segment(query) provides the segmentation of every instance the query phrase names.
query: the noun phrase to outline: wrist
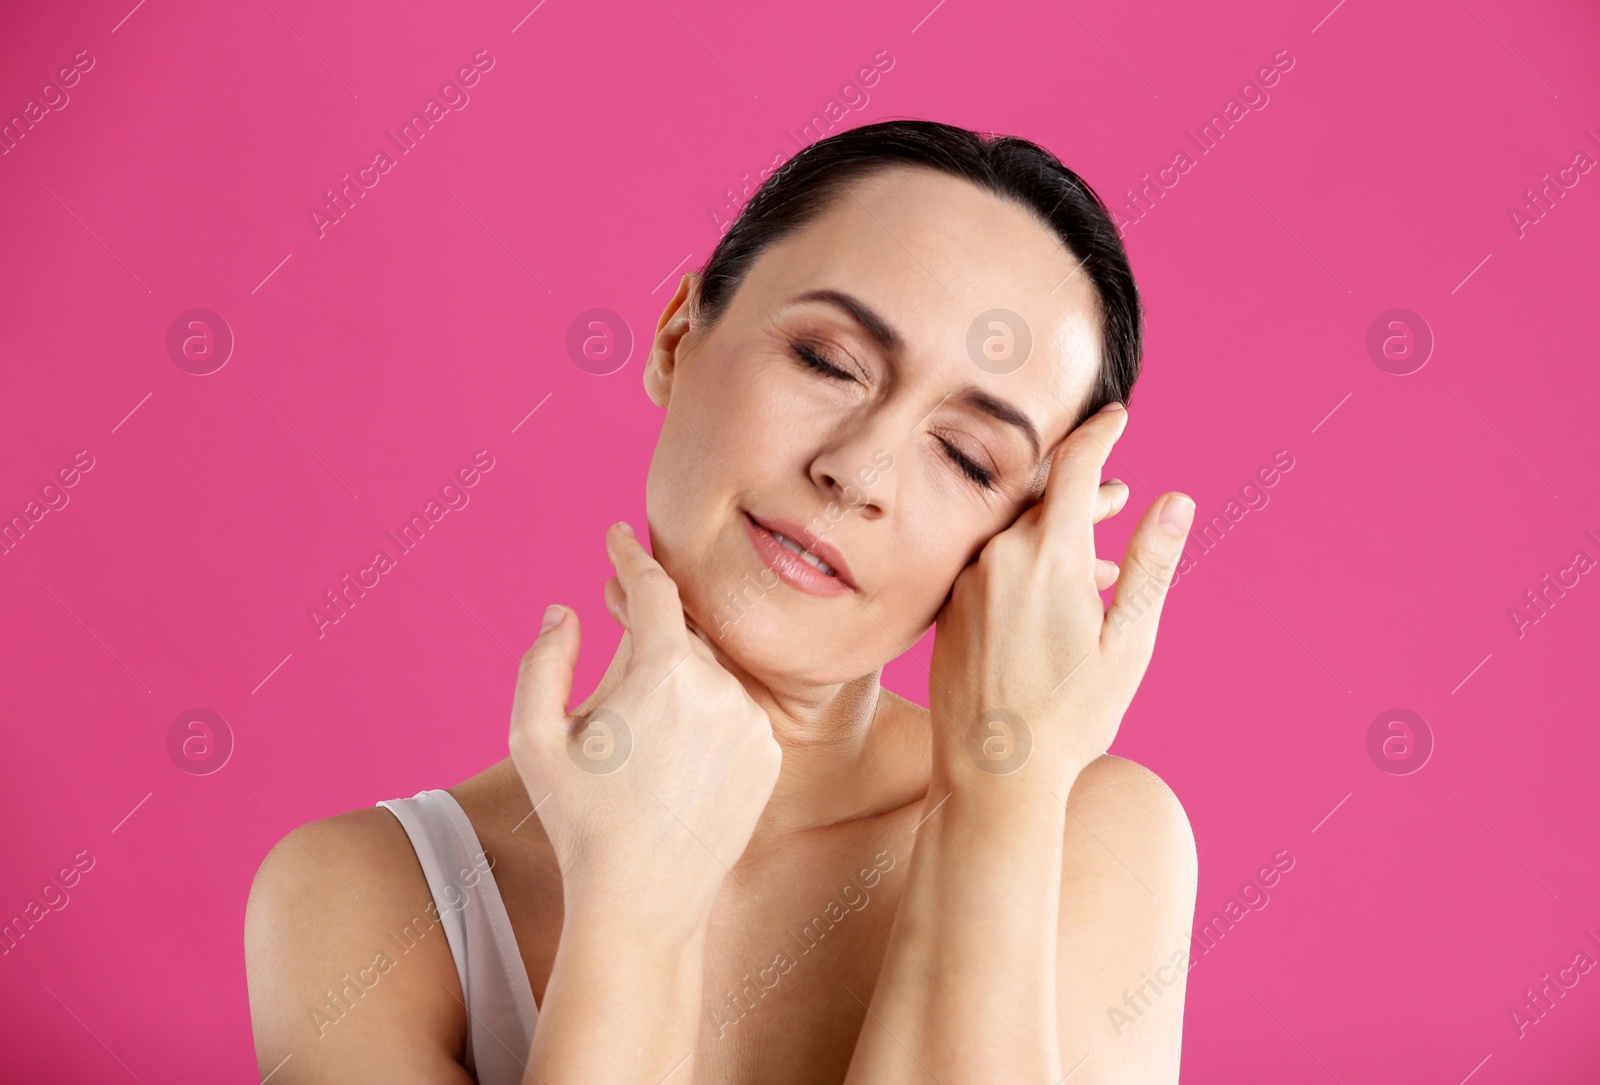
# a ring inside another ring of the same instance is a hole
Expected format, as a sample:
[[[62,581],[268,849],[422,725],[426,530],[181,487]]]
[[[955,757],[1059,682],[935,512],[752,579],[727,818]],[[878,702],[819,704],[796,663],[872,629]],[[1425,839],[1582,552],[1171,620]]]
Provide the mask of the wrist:
[[[959,926],[976,916],[1010,930],[1030,929],[1043,915],[1057,916],[1067,808],[1045,789],[1029,788],[1006,794],[957,791],[931,795],[923,822],[918,826],[897,920],[911,937],[958,937],[950,925]]]
[[[944,790],[987,796],[985,801],[1025,803],[1039,794],[1055,794],[1063,804],[1078,776],[1098,754],[1077,747],[1091,745],[1082,738],[1100,729],[1087,720],[1043,719],[1001,707],[933,713],[934,744],[932,775]]]
[[[689,917],[642,914],[636,909],[617,908],[591,902],[570,902],[565,910],[560,939],[561,951],[575,958],[591,962],[600,961],[662,978],[697,970],[702,967],[710,922]]]
[[[1013,776],[998,780],[987,776],[977,777],[959,775],[956,779],[934,776],[923,813],[924,821],[917,831],[920,838],[931,827],[937,831],[928,835],[941,839],[968,838],[988,841],[1023,842],[1034,838],[1051,839],[1058,848],[1066,814],[1065,794],[1038,780]]]
[[[606,947],[607,951],[663,958],[692,957],[705,948],[710,923],[696,920],[663,922],[654,916],[642,916],[590,907],[565,911],[561,931],[561,940],[576,947]]]
[[[635,878],[605,876],[593,872],[563,880],[564,933],[569,927],[602,938],[624,939],[647,949],[659,946],[675,946],[706,937],[716,888],[697,893],[684,893],[682,884],[673,887],[680,892],[662,892],[667,886],[643,884]]]

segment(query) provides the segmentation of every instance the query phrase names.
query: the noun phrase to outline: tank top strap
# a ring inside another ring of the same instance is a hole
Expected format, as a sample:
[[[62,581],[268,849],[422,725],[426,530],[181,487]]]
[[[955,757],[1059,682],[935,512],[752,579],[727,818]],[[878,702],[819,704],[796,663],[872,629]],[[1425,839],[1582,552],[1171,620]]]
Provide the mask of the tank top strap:
[[[537,1007],[504,903],[471,821],[448,790],[424,790],[413,797],[378,802],[401,822],[417,855],[431,893],[438,922],[443,927],[461,983],[468,1025],[467,1067],[481,1085],[520,1085],[537,1018]]]

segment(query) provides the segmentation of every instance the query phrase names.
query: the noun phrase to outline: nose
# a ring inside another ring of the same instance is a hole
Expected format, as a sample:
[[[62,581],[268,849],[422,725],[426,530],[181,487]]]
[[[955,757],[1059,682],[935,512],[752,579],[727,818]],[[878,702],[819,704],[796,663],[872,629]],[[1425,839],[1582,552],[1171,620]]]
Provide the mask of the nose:
[[[865,420],[856,419],[856,428],[831,442],[812,460],[809,473],[814,483],[828,494],[830,501],[869,520],[881,519],[893,509],[898,485],[897,459],[906,436],[904,420],[882,411],[876,417]]]

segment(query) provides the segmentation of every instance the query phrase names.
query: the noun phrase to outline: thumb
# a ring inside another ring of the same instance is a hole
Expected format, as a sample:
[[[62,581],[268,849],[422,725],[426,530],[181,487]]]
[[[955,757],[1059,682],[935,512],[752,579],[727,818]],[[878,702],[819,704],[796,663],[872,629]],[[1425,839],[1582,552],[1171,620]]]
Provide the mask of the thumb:
[[[512,737],[515,742],[519,734],[536,745],[552,737],[565,739],[565,729],[556,722],[565,720],[573,682],[573,674],[581,639],[578,617],[574,611],[557,604],[547,609],[538,637],[522,658],[519,668],[512,718]]]
[[[1157,626],[1167,592],[1182,554],[1194,515],[1195,503],[1183,493],[1167,493],[1148,510],[1130,539],[1112,603],[1106,614],[1105,627],[1118,639],[1132,642],[1146,659],[1153,649]]]

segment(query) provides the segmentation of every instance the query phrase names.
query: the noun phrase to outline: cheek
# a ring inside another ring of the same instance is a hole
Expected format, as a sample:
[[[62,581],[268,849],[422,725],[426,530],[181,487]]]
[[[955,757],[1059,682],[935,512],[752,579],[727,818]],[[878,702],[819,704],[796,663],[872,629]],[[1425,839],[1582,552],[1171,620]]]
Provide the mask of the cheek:
[[[649,533],[649,551],[678,585],[685,601],[701,592],[699,566],[714,556],[711,545],[719,517],[727,520],[726,512],[736,500],[740,485],[717,460],[722,451],[713,445],[709,450],[696,435],[701,426],[670,414],[666,415],[650,461],[646,482],[645,504]],[[714,435],[706,434],[703,439],[709,443]]]
[[[955,581],[967,562],[972,545],[969,534],[957,534],[946,513],[950,505],[922,505],[933,511],[932,515],[915,513],[916,506],[898,508],[896,516],[909,516],[896,535],[906,541],[877,556],[878,567],[884,570],[881,593],[873,602],[873,609],[909,643],[922,635],[935,621]]]
[[[761,431],[761,404],[730,367],[706,358],[701,365],[680,370],[651,455],[646,497],[652,523],[666,524],[722,495],[758,485],[745,468],[745,463],[760,458],[754,436]]]
[[[652,553],[677,583],[683,598],[708,620],[728,588],[740,586],[736,569],[753,572],[739,506],[760,503],[756,495],[795,492],[797,473],[804,470],[795,419],[777,399],[777,393],[750,368],[707,357],[699,367],[680,371],[650,457],[645,496]]]

